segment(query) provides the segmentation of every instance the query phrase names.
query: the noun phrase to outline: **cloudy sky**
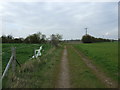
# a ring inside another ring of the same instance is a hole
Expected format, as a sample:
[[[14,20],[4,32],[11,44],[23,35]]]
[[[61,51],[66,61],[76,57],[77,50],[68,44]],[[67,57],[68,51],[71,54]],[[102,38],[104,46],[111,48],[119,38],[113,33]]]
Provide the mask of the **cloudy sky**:
[[[116,2],[7,2],[2,4],[1,3],[0,10],[2,13],[0,16],[2,16],[2,34],[6,35],[10,34],[14,36],[15,37],[25,37],[28,35],[38,32],[40,32],[47,35],[48,38],[51,34],[55,34],[58,33],[63,35],[63,39],[81,39],[84,34],[85,34],[85,30],[84,28],[88,27],[88,33],[96,37],[101,37],[113,39],[117,39],[118,37],[118,3]]]

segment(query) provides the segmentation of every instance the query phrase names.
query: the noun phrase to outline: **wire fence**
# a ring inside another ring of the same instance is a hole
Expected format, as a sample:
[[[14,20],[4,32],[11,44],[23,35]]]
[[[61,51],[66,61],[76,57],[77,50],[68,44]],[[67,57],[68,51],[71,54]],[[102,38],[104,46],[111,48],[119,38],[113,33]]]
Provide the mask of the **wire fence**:
[[[21,65],[17,59],[16,56],[16,47],[12,47],[11,50],[12,52],[9,60],[8,61],[8,62],[4,70],[3,69],[3,73],[1,78],[2,80],[5,76],[7,72],[10,67],[11,63],[12,65],[12,69],[13,73],[14,73],[16,69],[16,65],[17,63],[20,67]],[[27,48],[29,48],[28,46]],[[34,55],[34,54],[33,53],[33,55]]]
[[[32,57],[32,56],[34,53],[34,49],[39,47],[40,45],[39,44],[37,45],[33,44],[35,45],[31,44],[33,45],[14,45],[12,46],[15,46],[17,49],[16,53],[17,52],[16,58],[17,56],[19,61],[20,59],[20,63],[23,63],[31,57]],[[9,46],[10,47],[3,47],[2,52],[2,70],[3,72],[6,66],[9,61],[9,59],[11,56],[11,49],[12,45]]]
[[[32,57],[34,54],[35,49],[41,48],[39,47],[42,45],[44,50],[47,51],[46,49],[49,48],[51,48],[46,45],[38,44],[30,44],[32,45],[28,44],[30,45],[23,45],[25,44],[22,45],[18,46],[20,45],[16,45],[16,50],[17,48],[16,52],[17,54],[16,55],[17,59],[19,62],[19,64],[23,64],[24,63],[31,58],[32,58]],[[5,47],[7,48],[3,47],[2,56],[2,63],[3,61],[2,66],[2,71],[4,71],[7,64],[8,63],[11,56],[11,47]],[[44,54],[47,52],[43,52]]]

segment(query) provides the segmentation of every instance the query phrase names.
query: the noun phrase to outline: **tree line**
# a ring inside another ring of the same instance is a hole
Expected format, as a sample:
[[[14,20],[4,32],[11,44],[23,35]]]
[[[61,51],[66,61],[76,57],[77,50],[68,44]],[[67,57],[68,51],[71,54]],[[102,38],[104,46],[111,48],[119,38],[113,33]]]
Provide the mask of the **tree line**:
[[[100,38],[96,38],[92,36],[87,34],[88,35],[84,35],[82,38],[82,42],[85,43],[90,43],[103,42],[107,42],[116,41],[114,40],[106,39]]]
[[[0,38],[1,40],[2,38],[2,43],[24,43],[35,44],[40,43],[41,44],[46,43],[50,43],[57,47],[59,43],[60,41],[61,43],[62,35],[58,34],[53,34],[49,36],[51,37],[47,38],[46,39],[46,35],[41,33],[42,32],[38,32],[30,35],[29,35],[25,38],[15,38],[11,35],[7,35],[6,37],[6,35],[2,35]],[[114,40],[100,38],[96,38],[88,34],[87,34],[83,36],[81,40],[83,43],[92,43],[101,42],[105,42],[116,41]],[[120,39],[119,40],[120,42]]]
[[[36,44],[38,43],[41,44],[50,42],[51,43],[55,46],[57,47],[59,42],[61,41],[62,37],[62,35],[58,34],[53,34],[49,36],[51,37],[47,38],[46,39],[46,35],[41,33],[42,32],[39,32],[29,35],[25,38],[16,38],[11,35],[7,35],[6,37],[6,35],[2,35],[0,38],[1,40],[2,38],[2,43],[23,43]]]

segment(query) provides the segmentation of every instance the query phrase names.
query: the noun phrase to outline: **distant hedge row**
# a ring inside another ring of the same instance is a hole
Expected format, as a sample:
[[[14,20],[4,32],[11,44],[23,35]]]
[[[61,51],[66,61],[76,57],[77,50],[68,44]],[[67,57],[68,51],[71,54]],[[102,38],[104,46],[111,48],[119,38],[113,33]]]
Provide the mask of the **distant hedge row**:
[[[39,32],[29,35],[25,38],[15,38],[11,35],[7,35],[6,37],[6,35],[2,35],[0,38],[1,41],[2,39],[2,43],[26,43],[33,44],[40,43],[38,44],[46,43],[50,43],[57,47],[62,38],[62,35],[58,34],[53,34],[49,36],[51,37],[47,38],[46,39],[46,35],[45,35],[40,32]]]
[[[87,34],[88,35],[84,35],[82,38],[82,42],[84,43],[88,43],[101,42],[110,42],[112,40],[109,39],[97,38],[94,37]]]

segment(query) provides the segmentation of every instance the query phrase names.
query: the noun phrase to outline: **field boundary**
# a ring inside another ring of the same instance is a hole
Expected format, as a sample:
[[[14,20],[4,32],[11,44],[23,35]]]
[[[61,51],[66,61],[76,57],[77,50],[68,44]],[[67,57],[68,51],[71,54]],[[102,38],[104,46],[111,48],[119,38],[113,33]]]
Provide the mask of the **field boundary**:
[[[12,72],[15,73],[16,69],[16,63],[21,67],[20,63],[17,61],[16,56],[16,47],[12,47],[11,50],[11,56],[6,66],[1,78],[3,81],[3,79],[8,71],[8,68],[9,70],[11,63],[12,65]],[[40,49],[36,50],[38,49],[34,50],[34,57],[37,58],[37,57],[42,55],[40,51],[42,50],[42,46],[41,45]],[[38,53],[35,52],[38,51]],[[31,57],[30,59],[32,59]]]
[[[46,83],[47,83],[48,87],[53,88],[55,87],[57,74],[56,71],[58,72],[59,71],[55,69],[57,68],[53,68],[56,67],[55,63],[57,62],[59,65],[58,61],[60,61],[61,57],[61,55],[62,53],[61,52],[61,50],[60,52],[61,48],[59,49],[57,49],[53,47],[52,48],[48,50],[46,54],[44,54],[40,59],[39,57],[35,59],[27,61],[27,62],[23,64],[21,68],[18,68],[18,72],[17,70],[18,74],[17,72],[14,76],[12,76],[13,81],[14,80],[10,86],[8,87],[13,88],[17,88],[15,87],[20,88],[24,87],[27,88],[32,87],[34,86],[34,82],[33,81],[33,86],[31,84],[32,80],[35,80],[36,84],[35,82],[35,85],[37,85],[37,87],[42,88],[44,87],[46,88],[47,86],[46,87],[43,85]],[[55,60],[57,59],[55,57],[57,56],[59,55],[60,59],[59,60]],[[49,70],[49,73],[52,73],[49,75],[53,75],[51,76],[48,75],[48,73]],[[9,80],[11,80],[11,77],[9,77]],[[60,54],[56,54],[57,52],[60,53]],[[45,68],[44,70],[44,66],[45,64]],[[49,69],[48,72],[47,70],[47,69]],[[47,54],[48,56],[45,55]],[[50,61],[49,59],[50,56]],[[58,64],[57,67],[59,66]],[[46,72],[43,71],[45,70]],[[28,78],[30,77],[31,79]],[[48,78],[49,78],[50,79],[46,79]],[[41,85],[38,84],[40,83]],[[29,87],[27,86],[30,85]],[[48,85],[53,85],[51,86]],[[52,64],[51,62],[52,60]],[[5,85],[7,85],[6,83]],[[52,68],[54,69],[51,69]],[[51,79],[52,78],[54,78],[52,79]]]
[[[16,63],[20,65],[16,58],[16,47],[13,47],[11,48],[12,54],[6,67],[2,75],[1,79],[3,79],[5,76],[7,72],[10,67],[11,63],[12,65],[12,71],[15,72],[16,68]]]
[[[78,53],[78,49],[77,51],[72,45],[69,46],[81,57],[84,62],[93,72],[101,81],[102,82],[109,88],[114,88],[118,87],[117,83],[115,81],[111,80],[112,79],[108,77],[94,65],[89,58],[88,58],[82,53],[79,51]]]

